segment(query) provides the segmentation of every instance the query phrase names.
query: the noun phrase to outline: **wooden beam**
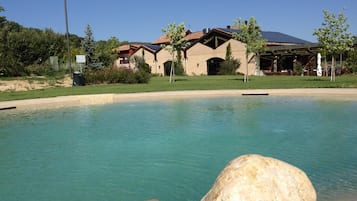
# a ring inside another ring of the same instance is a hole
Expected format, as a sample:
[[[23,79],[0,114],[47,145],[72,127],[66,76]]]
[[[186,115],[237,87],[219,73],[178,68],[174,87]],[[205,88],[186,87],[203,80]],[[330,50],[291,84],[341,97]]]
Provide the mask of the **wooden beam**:
[[[218,38],[219,37],[215,36],[215,43],[214,48],[216,49],[218,46]]]

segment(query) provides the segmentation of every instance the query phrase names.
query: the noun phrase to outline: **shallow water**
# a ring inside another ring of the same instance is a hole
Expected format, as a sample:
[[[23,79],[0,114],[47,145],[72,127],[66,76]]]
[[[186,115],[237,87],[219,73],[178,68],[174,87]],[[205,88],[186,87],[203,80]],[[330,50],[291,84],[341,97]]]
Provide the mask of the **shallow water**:
[[[125,103],[14,114],[7,112],[0,112],[0,200],[55,201],[95,201],[99,200],[116,201],[143,200],[154,199],[176,201],[197,201],[208,191],[219,173],[228,161],[243,154],[255,153],[280,159],[297,166],[305,171],[311,179],[318,193],[319,200],[354,200],[357,190],[357,102],[337,101],[322,101],[308,98],[268,97],[243,97],[239,98],[223,98],[176,100]]]

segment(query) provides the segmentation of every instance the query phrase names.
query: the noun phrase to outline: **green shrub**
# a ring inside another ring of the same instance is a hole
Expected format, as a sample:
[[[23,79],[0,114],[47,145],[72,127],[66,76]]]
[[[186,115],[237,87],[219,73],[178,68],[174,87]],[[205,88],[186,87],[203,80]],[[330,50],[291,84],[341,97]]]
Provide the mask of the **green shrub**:
[[[25,73],[28,75],[45,76],[51,76],[55,75],[55,70],[50,66],[46,64],[35,64],[25,67]]]
[[[138,70],[140,71],[135,72],[135,75],[137,83],[148,83],[150,80],[151,76],[152,75],[143,70]]]
[[[133,70],[124,68],[104,68],[100,70],[91,70],[87,71],[83,74],[84,78],[86,84],[104,84],[123,83],[127,84],[140,83],[148,83],[151,77],[149,73],[148,73],[144,70],[139,70],[135,72]]]
[[[236,71],[240,66],[240,61],[236,59],[232,59],[224,61],[220,64],[220,66],[218,74],[221,75],[235,75],[237,74]]]
[[[180,75],[178,76],[185,75],[184,69],[182,63],[180,62],[175,62],[175,67],[174,65],[175,69],[175,75]]]
[[[134,74],[133,70],[129,69],[119,69],[118,77],[118,81],[114,83],[121,83],[130,84],[137,83],[135,77],[135,72]]]
[[[139,67],[139,71],[142,71],[148,74],[151,74],[151,67],[146,63],[145,63],[140,66]]]
[[[302,75],[303,73],[303,66],[300,64],[296,64],[294,67],[294,71],[295,75]]]

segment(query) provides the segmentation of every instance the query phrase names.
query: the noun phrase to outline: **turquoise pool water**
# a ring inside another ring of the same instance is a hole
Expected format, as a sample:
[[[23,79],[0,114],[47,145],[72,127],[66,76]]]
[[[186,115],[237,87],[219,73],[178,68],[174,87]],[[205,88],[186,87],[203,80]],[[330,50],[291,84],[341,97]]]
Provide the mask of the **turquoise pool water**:
[[[32,201],[96,201],[100,200],[113,201],[143,201],[156,198],[162,201],[197,201],[209,190],[216,177],[228,161],[243,154],[255,153],[273,157],[286,161],[304,170],[311,179],[318,192],[319,200],[354,200],[357,193],[357,102],[335,101],[322,101],[308,98],[268,97],[240,97],[236,98],[223,98],[176,100],[125,103],[14,114],[8,111],[0,112],[0,200],[13,201],[21,200]]]

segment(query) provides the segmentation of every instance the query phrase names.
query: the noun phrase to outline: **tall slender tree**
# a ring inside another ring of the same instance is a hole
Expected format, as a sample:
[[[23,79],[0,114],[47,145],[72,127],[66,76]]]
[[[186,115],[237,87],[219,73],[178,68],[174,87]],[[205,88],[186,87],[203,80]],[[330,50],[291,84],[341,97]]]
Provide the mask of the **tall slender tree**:
[[[246,62],[245,67],[246,65],[246,70],[244,76],[244,83],[248,82],[248,69],[249,55],[253,53],[255,54],[255,56],[259,57],[260,52],[264,51],[264,50],[266,46],[266,41],[263,39],[260,28],[257,24],[256,18],[252,17],[251,17],[249,21],[245,22],[240,19],[234,22],[234,26],[235,26],[239,27],[240,31],[237,33],[233,33],[233,38],[237,39],[245,44],[246,51],[245,58]]]
[[[86,68],[93,70],[97,70],[101,68],[101,64],[98,61],[98,59],[96,55],[95,54],[96,47],[96,43],[94,39],[92,30],[90,25],[87,25],[85,33],[85,36],[81,43],[81,44],[86,56]]]
[[[233,59],[231,45],[229,42],[226,48],[226,51],[225,60],[228,61]]]
[[[335,65],[336,61],[335,56],[342,53],[348,52],[353,50],[352,45],[353,47],[353,39],[350,32],[348,30],[350,25],[347,23],[347,19],[342,12],[337,15],[330,13],[326,10],[323,10],[324,16],[324,20],[321,28],[316,29],[313,35],[317,36],[318,41],[321,46],[322,51],[327,54],[332,56],[331,73],[331,81],[335,82]]]
[[[185,27],[184,23],[181,23],[177,25],[174,23],[170,23],[166,29],[162,29],[162,32],[166,34],[170,41],[168,44],[162,46],[169,51],[172,57],[171,67],[170,72],[170,77],[169,81],[170,83],[174,82],[175,70],[174,72],[175,64],[175,55],[177,55],[181,54],[182,49],[188,46],[189,44],[185,39],[184,41],[185,33]]]

